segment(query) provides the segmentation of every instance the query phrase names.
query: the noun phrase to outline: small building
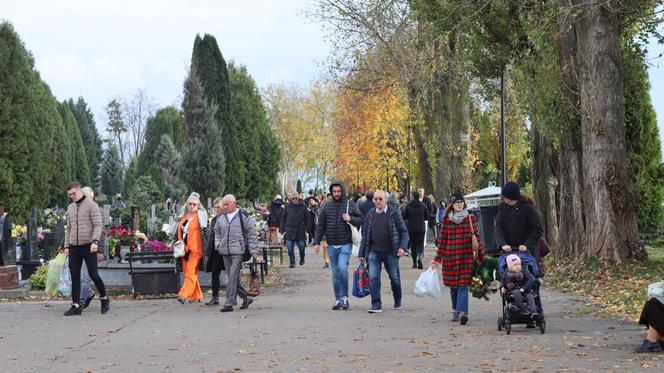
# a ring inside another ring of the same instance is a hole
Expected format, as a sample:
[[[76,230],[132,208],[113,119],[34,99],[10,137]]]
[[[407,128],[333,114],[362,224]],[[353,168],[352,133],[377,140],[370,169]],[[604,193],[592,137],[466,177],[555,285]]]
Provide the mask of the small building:
[[[501,188],[495,185],[495,182],[490,182],[487,187],[464,196],[467,204],[468,208],[478,208],[484,206],[494,206],[500,204],[501,200]]]

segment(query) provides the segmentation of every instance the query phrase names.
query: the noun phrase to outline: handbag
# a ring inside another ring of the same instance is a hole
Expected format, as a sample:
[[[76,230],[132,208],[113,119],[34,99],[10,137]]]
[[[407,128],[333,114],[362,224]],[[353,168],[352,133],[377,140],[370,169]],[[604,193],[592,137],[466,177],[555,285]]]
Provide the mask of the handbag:
[[[476,263],[478,261],[479,243],[476,236],[474,231],[472,218],[469,215],[469,222],[471,230],[471,243],[473,254],[473,259]]]
[[[246,293],[250,296],[253,297],[260,295],[260,289],[261,283],[257,268],[258,264],[255,259],[249,265],[250,270],[250,274],[247,281],[247,285],[245,288]]]
[[[358,228],[353,225],[349,222],[345,222],[350,226],[351,231],[352,241],[353,246],[352,255],[356,257],[359,255],[359,248],[361,243],[362,237],[362,236]],[[349,214],[349,205],[350,201],[348,201],[346,214]]]
[[[178,240],[171,243],[171,246],[173,250],[173,254],[174,258],[179,258],[184,256],[185,254],[185,248],[184,244],[185,243],[180,240]]]

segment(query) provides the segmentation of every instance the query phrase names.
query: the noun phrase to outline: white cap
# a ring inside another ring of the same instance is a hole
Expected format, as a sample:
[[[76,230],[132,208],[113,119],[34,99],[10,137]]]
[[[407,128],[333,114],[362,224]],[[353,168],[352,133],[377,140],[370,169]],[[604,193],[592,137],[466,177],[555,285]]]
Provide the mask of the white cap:
[[[276,194],[275,200],[281,200],[283,199],[281,195],[279,193],[277,196]]]

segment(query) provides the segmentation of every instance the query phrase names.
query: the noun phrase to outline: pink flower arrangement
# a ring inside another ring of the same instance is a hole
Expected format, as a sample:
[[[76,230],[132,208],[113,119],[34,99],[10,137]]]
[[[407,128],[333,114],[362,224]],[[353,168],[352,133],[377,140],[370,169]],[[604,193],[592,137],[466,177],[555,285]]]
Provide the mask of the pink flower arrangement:
[[[142,244],[141,247],[141,251],[167,251],[171,250],[171,247],[160,241],[154,240],[150,240],[152,241],[147,241]]]

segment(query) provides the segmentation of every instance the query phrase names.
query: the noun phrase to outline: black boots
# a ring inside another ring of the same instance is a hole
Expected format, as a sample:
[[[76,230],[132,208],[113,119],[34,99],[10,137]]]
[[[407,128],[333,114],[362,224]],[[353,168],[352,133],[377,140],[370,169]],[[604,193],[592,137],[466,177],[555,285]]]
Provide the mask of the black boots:
[[[69,316],[80,315],[82,314],[82,309],[79,305],[79,308],[72,304],[69,310],[64,313],[65,316]]]
[[[209,302],[208,302],[204,304],[208,306],[219,305],[219,300],[217,296],[213,296]]]

